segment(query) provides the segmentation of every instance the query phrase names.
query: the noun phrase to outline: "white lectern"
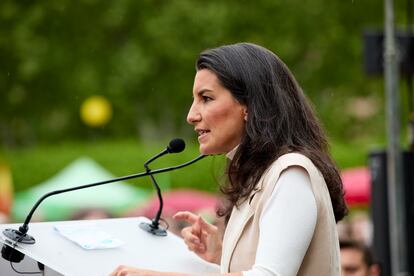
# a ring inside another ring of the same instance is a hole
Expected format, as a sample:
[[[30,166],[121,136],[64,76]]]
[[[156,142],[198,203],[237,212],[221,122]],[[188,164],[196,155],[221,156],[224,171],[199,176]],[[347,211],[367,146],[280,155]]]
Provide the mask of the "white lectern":
[[[140,222],[150,222],[147,218],[141,217],[137,218],[128,218],[76,221],[30,223],[28,233],[36,239],[36,243],[32,245],[20,244],[15,248],[28,257],[45,265],[50,270],[46,270],[45,275],[50,275],[83,276],[107,276],[120,264],[154,270],[192,273],[196,274],[207,273],[219,273],[219,267],[204,261],[188,250],[183,240],[171,233],[164,237],[158,237],[146,232],[139,227]],[[54,230],[54,226],[64,224],[88,224],[92,223],[115,238],[122,240],[126,243],[118,248],[87,250],[62,236]],[[20,224],[1,224],[0,233],[7,228],[19,229]],[[0,243],[5,243],[5,237],[1,234]],[[17,269],[20,263],[14,264]],[[6,275],[0,270],[0,275]],[[4,269],[4,265],[0,269]]]

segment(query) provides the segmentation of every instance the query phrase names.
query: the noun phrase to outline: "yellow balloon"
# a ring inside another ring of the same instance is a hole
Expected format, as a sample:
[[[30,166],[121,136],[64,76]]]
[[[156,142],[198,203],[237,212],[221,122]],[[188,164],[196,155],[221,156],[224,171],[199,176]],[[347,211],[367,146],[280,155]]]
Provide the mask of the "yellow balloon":
[[[80,115],[83,122],[87,125],[93,127],[99,127],[105,125],[112,117],[112,107],[110,103],[107,99],[102,96],[91,96],[84,101],[81,106],[80,111]]]

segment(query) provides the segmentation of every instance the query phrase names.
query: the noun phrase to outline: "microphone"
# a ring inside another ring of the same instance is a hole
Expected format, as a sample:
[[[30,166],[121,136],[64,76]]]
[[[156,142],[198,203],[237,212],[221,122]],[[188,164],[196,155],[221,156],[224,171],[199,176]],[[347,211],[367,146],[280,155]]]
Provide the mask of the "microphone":
[[[163,207],[163,201],[160,188],[152,174],[150,174],[151,181],[156,189],[159,201],[159,208],[156,215],[151,224],[143,222],[140,223],[140,228],[154,235],[159,236],[167,236],[167,230],[159,227],[159,222],[161,215]],[[177,138],[170,141],[169,146],[163,151],[150,159],[144,163],[144,167],[147,173],[151,173],[151,169],[149,168],[149,164],[158,158],[166,154],[171,153],[177,153],[182,152],[185,148],[185,142],[181,139]]]
[[[27,234],[29,230],[29,224],[34,213],[38,206],[47,198],[51,196],[72,191],[89,188],[102,185],[125,180],[147,176],[151,176],[155,174],[171,171],[185,167],[194,163],[206,157],[205,155],[201,155],[196,158],[185,163],[178,165],[161,169],[151,170],[148,168],[146,172],[133,174],[112,179],[64,189],[52,191],[42,196],[34,205],[27,216],[23,224],[17,229],[19,230],[8,228],[3,231],[3,235],[10,240],[15,242],[14,244],[20,243],[27,244],[34,244],[35,240],[33,237]],[[173,153],[183,151],[186,143],[180,139],[173,139],[165,150],[146,162],[146,166],[155,159],[167,153]],[[1,253],[3,258],[12,262],[19,262],[23,259],[24,255],[20,256],[18,250],[16,254],[11,252],[9,246],[5,244],[2,249]],[[176,140],[181,140],[181,142],[177,142]]]
[[[144,163],[144,167],[146,170],[146,172],[151,171],[148,167],[148,164],[152,162],[162,156],[169,153],[177,153],[182,152],[185,148],[185,143],[182,139],[178,138],[175,138],[170,141],[168,146],[167,147],[167,148]]]

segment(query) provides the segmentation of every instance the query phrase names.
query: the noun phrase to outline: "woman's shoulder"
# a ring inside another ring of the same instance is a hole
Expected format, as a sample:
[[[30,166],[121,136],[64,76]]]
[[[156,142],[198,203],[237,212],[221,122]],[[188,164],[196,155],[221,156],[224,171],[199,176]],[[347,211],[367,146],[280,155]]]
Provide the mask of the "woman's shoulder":
[[[304,169],[311,168],[316,168],[311,159],[302,153],[298,152],[289,152],[278,157],[271,165],[271,167],[280,166],[288,168],[288,167],[293,166],[298,166],[306,168]]]
[[[318,178],[323,178],[323,177],[320,171],[314,164],[311,159],[302,153],[298,152],[292,152],[281,155],[277,158],[268,168],[265,174],[278,175],[283,172],[293,167],[300,167],[306,171],[313,179]]]

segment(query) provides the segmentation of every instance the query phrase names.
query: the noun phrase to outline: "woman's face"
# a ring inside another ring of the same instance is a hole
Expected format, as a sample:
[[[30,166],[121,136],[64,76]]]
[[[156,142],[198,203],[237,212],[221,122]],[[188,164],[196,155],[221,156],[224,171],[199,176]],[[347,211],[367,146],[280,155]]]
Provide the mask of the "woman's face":
[[[246,107],[238,102],[232,95],[230,91],[225,88],[220,84],[216,74],[211,71],[206,69],[202,69],[197,72],[194,83],[193,92],[193,102],[191,107],[187,116],[187,122],[195,126],[195,130],[198,134],[198,140],[200,144],[200,152],[205,155],[227,153],[239,144],[244,130],[247,113]]]

